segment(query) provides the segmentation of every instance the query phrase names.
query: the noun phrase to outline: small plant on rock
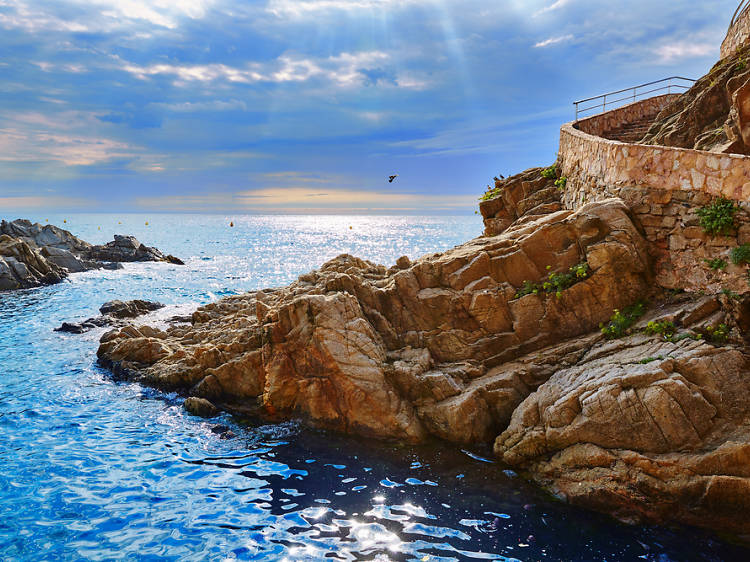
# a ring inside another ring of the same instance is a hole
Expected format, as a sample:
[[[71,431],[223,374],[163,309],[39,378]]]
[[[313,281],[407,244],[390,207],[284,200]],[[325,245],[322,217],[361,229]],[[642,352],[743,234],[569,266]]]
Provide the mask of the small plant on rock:
[[[743,244],[732,249],[730,253],[730,257],[732,261],[735,265],[739,265],[750,264],[750,244]]]
[[[667,341],[671,341],[676,332],[676,328],[673,322],[669,321],[649,321],[644,331],[648,335],[660,335]]]
[[[705,259],[705,261],[711,270],[715,271],[724,270],[729,265],[726,261],[720,258],[715,258],[713,259]]]
[[[727,288],[723,288],[721,292],[725,296],[730,299],[736,300],[740,300],[740,295]]]
[[[632,326],[645,312],[645,303],[640,301],[626,308],[622,312],[616,309],[608,324],[600,324],[601,331],[607,339],[616,339],[624,336],[628,334]]]
[[[700,219],[700,225],[706,233],[713,236],[724,235],[729,235],[734,227],[734,215],[740,208],[731,200],[721,197],[710,204],[699,209],[697,213]]]
[[[523,282],[522,287],[515,293],[515,298],[520,298],[527,295],[532,294],[538,294],[540,290],[539,285],[527,280]]]
[[[648,357],[643,359],[638,362],[641,364],[647,364],[660,360],[664,360],[664,356],[658,356],[656,357]]]
[[[563,176],[555,181],[555,185],[558,189],[562,191],[565,190],[567,182],[567,177]]]
[[[541,172],[541,176],[546,179],[552,179],[557,177],[557,170],[556,165],[553,165],[547,168],[546,168]]]
[[[713,343],[720,344],[726,343],[729,335],[729,329],[727,325],[722,323],[717,326],[706,326],[704,337]]]
[[[492,199],[501,195],[503,191],[502,187],[496,187],[492,188],[491,186],[487,186],[487,189],[484,194],[480,197],[480,201],[486,201]]]

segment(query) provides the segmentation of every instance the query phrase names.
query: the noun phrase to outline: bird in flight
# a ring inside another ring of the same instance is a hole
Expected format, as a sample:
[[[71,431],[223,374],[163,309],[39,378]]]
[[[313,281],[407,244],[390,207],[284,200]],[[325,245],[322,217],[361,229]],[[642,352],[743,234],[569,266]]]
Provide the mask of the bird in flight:
[[[394,174],[396,175],[390,175],[389,178],[389,183],[392,183],[398,176],[398,174]]]

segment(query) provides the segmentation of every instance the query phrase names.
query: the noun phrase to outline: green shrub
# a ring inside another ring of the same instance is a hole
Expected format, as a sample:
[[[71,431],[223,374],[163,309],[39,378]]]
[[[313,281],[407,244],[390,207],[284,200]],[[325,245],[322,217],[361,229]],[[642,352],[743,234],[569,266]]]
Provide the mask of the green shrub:
[[[530,281],[524,281],[523,286],[516,292],[515,299],[530,294],[537,294],[541,291],[548,293],[555,293],[558,299],[562,296],[562,292],[577,282],[587,278],[589,275],[590,268],[587,262],[583,262],[571,267],[567,273],[560,273],[552,272],[548,274],[547,280],[540,285],[534,283]],[[551,270],[551,266],[547,266],[547,270]]]
[[[675,334],[676,328],[673,322],[669,321],[649,321],[644,331],[648,335],[661,335],[665,340],[670,341]]]
[[[565,190],[567,183],[567,177],[563,176],[555,181],[555,185],[558,189],[562,191]]]
[[[515,298],[520,298],[527,295],[532,294],[538,294],[541,289],[539,285],[527,280],[528,281],[524,281],[522,287],[515,293]]]
[[[616,309],[608,324],[600,324],[601,331],[607,339],[616,339],[628,334],[631,327],[645,312],[645,302],[640,301],[626,308],[622,312]]]
[[[705,261],[711,270],[717,271],[726,269],[728,263],[724,260],[720,258],[715,258],[713,259],[705,259]]]
[[[727,325],[722,323],[717,326],[708,326],[705,330],[706,332],[704,336],[705,338],[713,343],[721,344],[726,342],[728,338],[729,334],[729,329]]]
[[[734,292],[727,288],[723,288],[725,289],[722,289],[721,293],[729,298],[734,300],[738,300],[741,298],[740,295]]]
[[[502,187],[497,187],[493,188],[487,185],[487,190],[479,199],[480,201],[484,201],[492,199],[501,195],[503,191]]]
[[[557,170],[556,165],[553,165],[541,171],[541,176],[546,179],[552,179],[557,177]]]
[[[700,219],[700,224],[704,231],[713,236],[730,234],[734,226],[734,216],[739,208],[735,203],[728,199],[722,197],[717,199],[707,206],[698,209],[697,213]]]
[[[732,261],[735,265],[741,265],[750,263],[750,244],[743,244],[732,249],[730,253],[730,257]]]

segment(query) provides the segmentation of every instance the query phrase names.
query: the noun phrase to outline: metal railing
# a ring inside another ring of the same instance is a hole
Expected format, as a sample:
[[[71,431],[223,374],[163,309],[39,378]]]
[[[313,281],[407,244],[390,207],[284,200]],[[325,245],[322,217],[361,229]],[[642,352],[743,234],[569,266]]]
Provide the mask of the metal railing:
[[[735,24],[750,8],[750,0],[742,0],[739,5],[732,18],[729,28],[730,30]]]
[[[595,109],[602,108],[601,113],[606,112],[608,104],[612,110],[612,106],[621,102],[634,102],[638,99],[646,95],[664,91],[671,94],[673,89],[677,92],[688,90],[696,80],[677,76],[671,77],[608,93],[574,102],[575,110],[575,121],[577,122],[581,114]],[[581,108],[581,104],[590,104],[601,99],[601,103]],[[638,90],[658,85],[662,85],[661,86],[642,91]],[[621,96],[616,99],[611,99],[613,96]]]

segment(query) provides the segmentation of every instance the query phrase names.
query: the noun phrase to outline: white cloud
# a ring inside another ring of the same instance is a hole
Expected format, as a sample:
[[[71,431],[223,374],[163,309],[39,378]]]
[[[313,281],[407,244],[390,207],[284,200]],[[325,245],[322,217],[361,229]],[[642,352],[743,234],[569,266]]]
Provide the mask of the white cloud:
[[[56,162],[69,166],[81,166],[90,165],[116,158],[130,158],[140,152],[129,144],[94,134],[90,132],[96,125],[96,120],[93,114],[71,111],[67,111],[54,115],[46,115],[34,112],[16,114],[6,113],[0,115],[4,126],[0,130],[0,162],[35,162],[39,161]]]
[[[570,41],[574,39],[574,35],[570,34],[567,35],[549,38],[537,43],[533,46],[536,48],[543,48],[557,44]]]
[[[206,111],[247,111],[247,105],[245,101],[234,99],[229,100],[217,100],[197,102],[165,103],[153,103],[152,105],[166,110],[183,113],[188,113]]]
[[[694,57],[701,57],[718,54],[718,45],[710,43],[698,43],[685,41],[683,42],[677,42],[661,46],[655,49],[656,54],[660,57],[661,62],[670,62],[679,59]]]
[[[26,0],[7,0],[0,5],[11,9],[0,13],[0,27],[8,29],[19,29],[32,33],[47,31],[78,32],[105,32],[130,26],[134,20],[146,22],[158,28],[175,29],[184,18],[199,19],[205,17],[207,10],[213,5],[214,0],[72,0],[60,3],[57,7],[73,6],[85,8],[75,21],[69,21],[69,15],[54,10],[39,8]]]
[[[551,11],[557,10],[569,4],[573,0],[557,0],[552,4],[539,10],[534,14],[535,17]]]
[[[391,57],[386,53],[379,51],[365,51],[356,53],[345,53],[325,58],[307,58],[296,55],[282,55],[273,61],[265,63],[249,62],[243,67],[236,67],[217,63],[202,65],[183,65],[162,63],[150,65],[138,65],[127,62],[121,63],[121,69],[141,79],[146,79],[151,76],[170,75],[175,77],[177,85],[186,85],[192,82],[214,82],[218,81],[249,84],[260,82],[278,83],[307,81],[313,78],[318,78],[342,87],[350,87],[363,84],[368,80],[363,70],[373,67],[379,67],[389,62]],[[423,89],[427,83],[410,76],[404,76],[404,83],[398,82],[398,86],[409,89]]]
[[[358,11],[365,10],[376,11],[394,7],[399,8],[411,4],[427,3],[427,0],[270,0],[265,10],[279,17],[299,17],[316,14],[320,12],[341,11]]]

